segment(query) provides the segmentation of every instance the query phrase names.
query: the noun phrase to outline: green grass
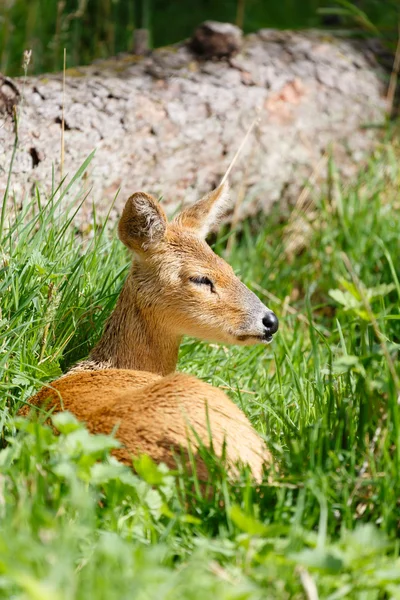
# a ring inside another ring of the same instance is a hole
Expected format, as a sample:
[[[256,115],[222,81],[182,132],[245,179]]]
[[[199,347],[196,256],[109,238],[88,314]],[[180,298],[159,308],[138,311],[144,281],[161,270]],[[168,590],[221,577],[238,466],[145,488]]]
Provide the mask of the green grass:
[[[217,599],[312,598],[310,588],[315,585],[321,598],[383,599],[400,597],[399,525],[400,521],[399,440],[400,256],[399,147],[390,142],[377,151],[350,186],[342,186],[333,165],[329,167],[329,184],[324,192],[311,192],[318,208],[303,251],[290,261],[285,254],[285,221],[279,213],[245,223],[228,259],[245,283],[257,291],[281,319],[280,333],[269,347],[226,348],[188,340],[182,346],[178,368],[228,390],[229,395],[244,410],[273,451],[279,471],[272,471],[261,486],[255,487],[244,471],[238,483],[228,482],[223,464],[208,455],[214,490],[202,496],[187,473],[172,473],[144,458],[136,460],[136,474],[108,456],[116,441],[103,436],[92,436],[68,414],[55,416],[59,437],[44,425],[14,417],[17,409],[45,381],[55,378],[75,361],[85,356],[98,338],[127,273],[128,257],[109,224],[94,223],[91,235],[83,241],[73,225],[73,215],[82,199],[79,189],[83,168],[61,194],[57,189],[47,205],[39,195],[25,203],[21,214],[6,215],[0,255],[0,374],[2,443],[0,454],[0,597],[37,600],[102,599]],[[216,239],[215,251],[226,254],[226,236]]]
[[[104,58],[132,50],[135,28],[147,28],[150,33],[150,44],[155,47],[165,46],[189,38],[197,26],[204,20],[214,20],[234,22],[238,19],[245,32],[252,32],[264,28],[301,29],[312,27],[324,28],[323,15],[336,15],[341,19],[339,27],[359,36],[363,32],[374,37],[380,37],[384,44],[394,53],[397,41],[398,0],[304,0],[300,1],[292,0],[224,0],[220,2],[200,0],[78,0],[1,0],[0,5],[0,71],[8,76],[23,76],[22,64],[24,50],[33,50],[29,74],[63,70],[64,47],[67,51],[67,67],[88,64],[99,58]]]

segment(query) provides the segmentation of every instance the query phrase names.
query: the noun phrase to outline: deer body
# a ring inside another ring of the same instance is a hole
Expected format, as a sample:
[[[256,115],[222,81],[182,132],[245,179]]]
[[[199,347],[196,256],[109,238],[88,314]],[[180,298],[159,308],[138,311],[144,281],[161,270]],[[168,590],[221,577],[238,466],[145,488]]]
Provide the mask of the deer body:
[[[203,239],[223,211],[227,196],[227,187],[225,183],[169,223],[156,200],[144,193],[134,194],[127,202],[119,224],[119,239],[135,253],[132,268],[101,339],[86,361],[80,363],[62,378],[46,386],[30,400],[31,404],[59,410],[67,409],[86,423],[89,430],[95,433],[110,433],[116,429],[118,438],[124,445],[114,453],[120,460],[131,463],[131,455],[145,452],[158,462],[162,461],[174,467],[174,453],[187,455],[190,446],[195,456],[199,474],[206,478],[205,467],[197,455],[198,438],[206,446],[210,446],[210,431],[215,452],[220,455],[225,447],[227,462],[233,473],[237,462],[248,464],[257,480],[261,478],[263,463],[270,462],[271,457],[263,442],[240,409],[221,391],[193,377],[175,372],[180,342],[184,334],[219,342],[244,344],[269,343],[278,328],[277,318],[234,274],[230,266],[213,252]],[[28,406],[20,411],[26,415]]]

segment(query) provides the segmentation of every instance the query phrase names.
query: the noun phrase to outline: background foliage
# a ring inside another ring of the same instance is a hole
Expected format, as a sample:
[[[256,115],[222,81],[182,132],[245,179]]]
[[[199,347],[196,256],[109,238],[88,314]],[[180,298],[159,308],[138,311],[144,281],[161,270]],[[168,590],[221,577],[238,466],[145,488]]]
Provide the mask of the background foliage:
[[[23,74],[21,67],[23,51],[27,49],[33,50],[30,72],[35,73],[62,69],[63,59],[63,47],[67,49],[67,66],[90,63],[96,58],[105,57],[132,49],[133,32],[136,27],[144,27],[149,29],[153,46],[157,47],[177,42],[190,36],[197,25],[207,19],[236,22],[248,32],[264,27],[291,28],[332,27],[356,34],[362,33],[382,38],[393,50],[396,42],[399,8],[397,0],[360,0],[352,2],[344,0],[226,0],[216,2],[210,0],[96,0],[3,0],[0,4],[0,71],[10,76]]]

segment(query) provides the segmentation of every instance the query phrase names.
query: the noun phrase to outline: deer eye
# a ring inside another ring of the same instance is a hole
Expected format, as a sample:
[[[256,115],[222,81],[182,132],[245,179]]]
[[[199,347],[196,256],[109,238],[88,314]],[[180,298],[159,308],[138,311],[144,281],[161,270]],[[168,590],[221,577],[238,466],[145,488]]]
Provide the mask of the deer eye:
[[[215,290],[214,283],[207,277],[203,276],[200,276],[196,277],[190,277],[190,281],[198,285],[205,285],[209,287],[211,292],[215,292]]]

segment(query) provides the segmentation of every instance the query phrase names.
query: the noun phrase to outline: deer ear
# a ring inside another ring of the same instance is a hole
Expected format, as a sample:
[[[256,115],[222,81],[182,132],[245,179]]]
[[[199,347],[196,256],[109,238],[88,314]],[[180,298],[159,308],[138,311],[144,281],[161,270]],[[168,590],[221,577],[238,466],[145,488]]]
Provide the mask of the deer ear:
[[[184,210],[175,218],[174,222],[181,226],[192,230],[201,238],[205,239],[212,227],[215,227],[226,212],[229,204],[229,184],[225,182],[193,205]]]
[[[140,254],[145,252],[160,243],[164,237],[167,225],[166,215],[157,201],[151,196],[143,192],[137,192],[130,197],[127,201],[118,225],[118,231],[120,240],[130,249]]]

